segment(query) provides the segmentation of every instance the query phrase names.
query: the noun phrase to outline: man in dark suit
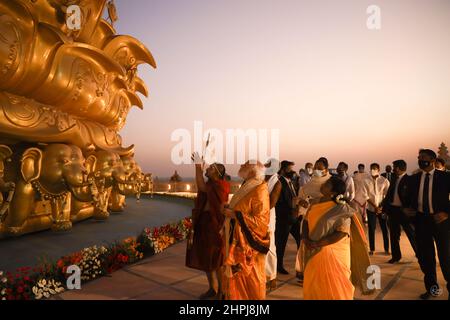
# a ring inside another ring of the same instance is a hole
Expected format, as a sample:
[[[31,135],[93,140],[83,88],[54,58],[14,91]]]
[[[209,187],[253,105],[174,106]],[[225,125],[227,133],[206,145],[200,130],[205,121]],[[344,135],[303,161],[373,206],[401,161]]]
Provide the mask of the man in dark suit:
[[[388,224],[390,233],[392,258],[388,262],[392,264],[399,262],[402,257],[400,246],[401,227],[403,229],[415,253],[416,251],[415,233],[412,227],[410,220],[402,209],[408,206],[407,191],[408,193],[408,180],[409,176],[406,174],[407,166],[406,162],[403,160],[397,160],[393,162],[393,174],[390,186],[386,198],[385,198],[383,207],[388,217]]]
[[[450,175],[445,172],[439,171],[435,169],[436,154],[433,150],[424,149],[419,151],[419,166],[421,171],[411,177],[408,190],[410,196],[411,206],[416,212],[415,221],[417,252],[419,262],[421,269],[424,274],[424,281],[427,292],[421,295],[421,299],[427,300],[434,296],[441,294],[442,292],[437,283],[435,249],[435,243],[442,272],[447,284],[447,288],[450,292],[450,221],[449,217],[450,209],[449,199],[450,189]]]
[[[384,178],[386,178],[389,182],[390,183],[392,184],[392,181],[395,175],[392,171],[392,167],[391,165],[387,165],[385,169],[385,172],[381,174]]]
[[[296,214],[296,206],[294,201],[297,196],[294,185],[291,180],[295,172],[293,168],[295,164],[290,161],[282,161],[280,167],[279,176],[279,180],[281,183],[281,192],[275,207],[276,213],[276,218],[275,237],[277,257],[277,272],[281,274],[288,274],[283,264],[283,260],[289,233],[295,238],[298,248],[300,245],[300,221]]]

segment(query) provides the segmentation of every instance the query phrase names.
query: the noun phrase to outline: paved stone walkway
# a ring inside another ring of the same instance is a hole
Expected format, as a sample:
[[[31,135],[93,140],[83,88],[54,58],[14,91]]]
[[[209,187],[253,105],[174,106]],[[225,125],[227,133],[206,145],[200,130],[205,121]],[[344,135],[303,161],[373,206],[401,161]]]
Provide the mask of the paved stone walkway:
[[[109,299],[158,300],[193,300],[207,290],[207,279],[201,272],[184,267],[185,251],[185,242],[173,246],[164,252],[114,273],[109,277],[102,278],[84,285],[80,291],[68,291],[54,298],[57,299],[72,300],[87,299],[102,300]],[[404,257],[403,262],[393,265],[386,263],[391,258],[382,254],[375,254],[372,258],[372,263],[381,267],[381,281],[382,289],[369,296],[364,296],[357,292],[355,298],[366,300],[415,300],[424,291],[421,272],[406,237],[402,237],[401,245]],[[291,274],[286,276],[280,275],[278,281],[278,288],[268,294],[267,299],[272,300],[296,300],[303,299],[303,290],[295,277],[294,264],[296,251],[294,242],[291,238],[288,244],[285,261],[285,266]],[[444,288],[444,281],[439,268],[438,273],[440,285]],[[377,248],[381,248],[381,234],[377,234]],[[436,300],[447,300],[447,291],[445,293]]]

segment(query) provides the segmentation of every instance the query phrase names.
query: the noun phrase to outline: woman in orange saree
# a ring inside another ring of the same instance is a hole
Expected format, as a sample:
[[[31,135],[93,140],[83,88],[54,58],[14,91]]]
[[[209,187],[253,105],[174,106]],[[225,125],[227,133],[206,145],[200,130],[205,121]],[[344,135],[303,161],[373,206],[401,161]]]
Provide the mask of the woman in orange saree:
[[[342,199],[346,189],[345,184],[341,179],[333,177],[321,186],[321,191],[324,196],[318,204],[312,206],[306,216],[303,226],[304,244],[302,250],[302,261],[304,269],[304,300],[352,300],[354,296],[355,285],[361,286],[363,292],[366,293],[367,268],[370,264],[365,237],[363,229],[355,215],[354,210]]]

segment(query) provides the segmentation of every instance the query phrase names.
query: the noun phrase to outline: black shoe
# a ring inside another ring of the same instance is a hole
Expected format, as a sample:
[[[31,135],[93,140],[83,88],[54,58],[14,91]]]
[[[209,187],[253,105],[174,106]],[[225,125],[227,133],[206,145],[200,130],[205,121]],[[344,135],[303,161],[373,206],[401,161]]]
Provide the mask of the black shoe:
[[[202,294],[199,298],[201,300],[205,300],[210,299],[216,296],[217,294],[216,290],[210,289],[208,291]]]
[[[369,251],[369,255],[372,256],[374,255],[374,251]]]
[[[277,270],[277,272],[284,275],[288,275],[290,273],[285,269],[283,268],[285,267],[279,267]]]
[[[299,280],[303,281],[304,277],[303,273],[299,272],[296,272],[296,278]]]
[[[420,299],[424,300],[428,300],[432,298],[432,295],[428,292],[426,292],[420,295]]]
[[[395,259],[393,258],[389,260],[388,263],[390,264],[394,264],[398,263],[401,259]]]

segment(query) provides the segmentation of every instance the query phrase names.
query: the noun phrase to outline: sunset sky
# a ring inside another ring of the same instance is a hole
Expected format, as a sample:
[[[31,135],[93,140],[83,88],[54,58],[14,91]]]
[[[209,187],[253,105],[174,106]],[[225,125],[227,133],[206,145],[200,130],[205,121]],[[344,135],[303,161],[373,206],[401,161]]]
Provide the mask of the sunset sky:
[[[359,161],[368,164],[375,161],[384,165],[400,158],[406,159],[412,169],[416,169],[417,150],[422,147],[437,149],[442,140],[450,145],[450,0],[308,0],[115,0],[119,17],[116,27],[118,33],[132,35],[142,41],[152,52],[158,65],[156,71],[145,65],[139,71],[150,89],[150,98],[144,100],[145,110],[132,109],[122,133],[125,145],[136,144],[136,158],[145,171],[161,177],[171,175],[175,169],[183,176],[193,176],[192,166],[186,165],[177,166],[171,162],[171,150],[177,143],[170,140],[173,130],[183,128],[193,132],[194,121],[202,121],[205,128],[230,129],[280,129],[280,158],[296,161],[298,170],[307,161],[313,161],[322,155],[328,157],[333,167],[341,160],[349,162],[352,172]],[[368,6],[373,4],[381,7],[381,30],[369,30],[366,25]],[[235,174],[235,166],[230,166],[231,173]]]

